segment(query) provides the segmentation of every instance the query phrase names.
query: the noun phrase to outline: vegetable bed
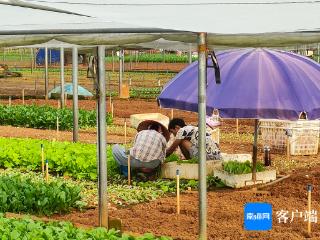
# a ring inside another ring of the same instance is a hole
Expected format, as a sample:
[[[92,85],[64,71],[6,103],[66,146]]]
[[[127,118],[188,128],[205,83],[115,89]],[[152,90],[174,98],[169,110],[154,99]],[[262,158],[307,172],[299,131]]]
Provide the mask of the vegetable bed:
[[[109,231],[104,228],[96,228],[87,230],[81,229],[74,227],[71,223],[65,222],[51,222],[45,223],[41,221],[35,221],[29,218],[21,219],[17,219],[5,218],[3,214],[0,214],[0,235],[2,240],[42,239],[59,240],[67,240],[71,239],[84,240],[117,240],[115,239],[124,240],[168,240],[172,238],[164,237],[156,237],[151,234],[146,234],[139,237],[135,237],[124,234],[121,234],[117,231],[113,229],[109,230]]]
[[[22,212],[40,215],[51,215],[55,213],[62,213],[69,212],[71,208],[81,208],[86,204],[81,201],[82,197],[81,194],[82,188],[75,184],[67,183],[61,179],[53,178],[47,183],[46,183],[41,175],[32,173],[24,174],[9,171],[0,173],[0,212],[13,212],[18,213]]]
[[[0,138],[0,167],[7,168],[23,168],[34,171],[41,171],[41,144],[44,144],[44,154],[49,163],[49,169],[50,173],[58,174],[79,179],[97,180],[96,145],[92,144],[50,141],[43,140],[29,139]],[[107,148],[108,174],[108,178],[111,179],[118,173],[116,164],[114,159],[113,159],[110,145]]]
[[[61,109],[54,108],[49,106],[25,105],[16,105],[14,106],[0,105],[0,125],[9,125],[14,126],[34,128],[45,129],[56,129],[57,125],[57,116],[59,120],[59,130],[71,130],[73,127],[73,115],[72,110],[67,108]],[[87,128],[96,126],[96,111],[92,110],[93,111],[83,110],[79,109],[79,128]],[[107,124],[112,124],[112,118],[110,114],[107,114],[106,120]]]

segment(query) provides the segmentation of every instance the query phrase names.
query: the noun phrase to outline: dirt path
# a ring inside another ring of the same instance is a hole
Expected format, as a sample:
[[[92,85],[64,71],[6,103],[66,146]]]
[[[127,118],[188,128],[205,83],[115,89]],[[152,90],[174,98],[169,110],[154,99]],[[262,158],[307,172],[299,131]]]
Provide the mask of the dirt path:
[[[26,128],[7,126],[0,126],[0,137],[26,138],[43,139],[49,140],[66,141],[73,141],[73,133],[70,131],[61,131],[57,134],[56,130],[42,130],[38,129]],[[85,143],[96,143],[96,132],[91,130],[79,130],[79,141]],[[115,135],[107,134],[107,141],[109,144],[118,143],[124,143],[124,136],[120,135]],[[133,136],[127,136],[128,141],[132,141]]]

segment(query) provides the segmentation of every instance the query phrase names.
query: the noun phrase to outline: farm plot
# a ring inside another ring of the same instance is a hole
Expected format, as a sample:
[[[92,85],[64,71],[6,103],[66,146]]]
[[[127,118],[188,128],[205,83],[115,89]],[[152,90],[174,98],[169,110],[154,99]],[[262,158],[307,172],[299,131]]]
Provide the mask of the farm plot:
[[[44,129],[53,129],[68,130],[72,129],[73,125],[73,115],[72,110],[67,108],[61,109],[54,108],[49,106],[25,105],[26,106],[18,105],[12,106],[4,105],[0,105],[0,121],[2,125],[9,125],[14,126],[35,128]],[[94,127],[96,124],[96,112],[93,110],[89,111],[80,109],[79,112],[79,124],[80,128],[85,128]],[[106,121],[107,125],[112,123],[112,117],[107,113]]]
[[[275,211],[285,210],[290,211],[295,210],[306,211],[306,185],[311,182],[315,187],[312,204],[314,209],[319,210],[318,198],[320,193],[316,188],[319,183],[319,155],[307,156],[291,156],[289,162],[286,156],[276,153],[271,153],[272,164],[281,174],[292,174],[290,178],[264,190],[270,191],[269,195],[260,196],[243,191],[236,191],[228,189],[216,190],[208,192],[208,227],[209,239],[225,239],[229,238],[242,239],[254,238],[263,239],[303,239],[306,235],[306,224],[302,218],[296,219],[290,224],[279,224],[277,218],[273,219],[273,229],[267,233],[247,232],[243,231],[243,204],[247,202],[266,201],[272,203]],[[179,239],[197,239],[198,213],[198,194],[192,191],[183,193],[181,197],[181,214],[177,217],[175,208],[176,198],[170,195],[175,192],[175,181],[157,181],[150,183],[137,183],[132,187],[128,187],[123,179],[109,173],[114,182],[110,187],[109,193],[111,202],[110,217],[122,218],[124,230],[138,233],[151,232],[158,236],[163,235]],[[222,151],[229,153],[248,153],[252,151],[253,132],[252,121],[240,121],[240,135],[236,134],[234,121],[226,120],[222,122],[220,141]],[[122,118],[117,117],[113,120],[118,124],[122,125],[125,117],[129,116],[131,111],[137,113],[157,111],[157,107],[155,101],[130,100],[115,100],[119,107],[127,111],[123,111]],[[83,212],[75,211],[69,214],[55,214],[49,219],[64,220],[69,220],[77,224],[82,224],[92,226],[98,226],[98,212],[96,208]],[[53,175],[63,175],[73,178],[80,178],[79,182],[86,182],[85,178],[91,179],[89,174],[72,171],[68,164],[58,165],[65,160],[60,160],[56,164],[52,159],[48,161],[52,164],[49,168]],[[84,185],[85,201],[92,207],[97,206],[96,191],[96,183],[89,180],[89,184]],[[175,116],[186,116],[188,122],[197,121],[197,115],[178,111],[174,111]],[[35,148],[38,164],[31,163],[37,169],[41,169],[40,164],[41,160],[39,142]],[[82,101],[82,108],[94,109],[94,101]],[[194,191],[197,186],[197,181],[184,182],[184,189],[191,187]],[[313,224],[313,231],[312,236],[316,239],[320,237],[317,224]],[[44,143],[47,150],[52,143],[53,148],[60,148],[55,145],[60,143],[48,141]],[[89,161],[88,173],[97,171],[91,168],[95,162],[95,158]],[[259,150],[258,158],[261,162],[264,154]],[[17,157],[7,162],[19,162],[21,158]],[[47,137],[51,139],[55,138],[55,131]],[[87,151],[95,157],[95,149]],[[66,147],[62,151],[75,153]],[[16,167],[27,169],[28,164]],[[77,153],[81,149],[86,149],[86,147],[77,147]],[[121,138],[121,126],[117,130]],[[215,179],[208,179],[208,182],[215,182]],[[26,146],[19,142],[15,145]],[[56,105],[56,101],[51,101],[52,105]],[[165,113],[170,117],[170,110]],[[77,163],[74,157],[71,162]],[[92,139],[97,138],[93,134]],[[262,144],[258,148],[262,150]],[[13,101],[14,104],[20,101]],[[28,136],[26,131],[24,136]],[[29,143],[25,145],[33,146]],[[112,162],[108,165],[112,167]],[[14,151],[22,151],[18,149]]]
[[[285,237],[291,239],[302,239],[306,234],[305,228],[301,227],[304,224],[303,219],[298,219],[289,225],[283,224],[278,224],[276,217],[274,220],[274,227],[272,231],[267,233],[255,233],[245,232],[242,227],[243,211],[243,205],[245,202],[266,201],[273,204],[275,211],[298,209],[304,212],[306,204],[306,195],[305,187],[308,183],[312,183],[316,187],[319,183],[318,173],[320,169],[316,167],[316,157],[314,162],[308,164],[313,170],[306,170],[306,168],[299,168],[299,164],[293,165],[289,168],[283,169],[287,173],[295,174],[294,176],[272,187],[265,189],[270,191],[270,195],[260,196],[243,191],[222,190],[209,192],[208,209],[209,239],[224,239],[227,237],[257,238],[261,239],[280,238]],[[187,192],[181,195],[181,216],[176,216],[175,209],[176,197],[165,197],[163,194],[167,192],[175,193],[175,182],[165,182],[158,181],[150,183],[140,183],[135,187],[127,187],[125,181],[121,180],[120,185],[117,185],[113,190],[109,190],[110,200],[114,207],[110,208],[110,215],[122,219],[125,231],[130,231],[138,233],[151,232],[157,235],[165,235],[180,239],[193,239],[197,238],[197,207],[198,197],[196,192]],[[76,224],[80,224],[92,226],[97,226],[98,213],[96,209],[90,209],[83,212],[74,211],[70,214],[56,215],[52,216],[51,219],[62,220],[70,220]],[[91,206],[96,206],[96,186],[94,182],[86,185],[84,193],[87,195]],[[313,193],[313,205],[315,209],[320,209],[316,199],[319,199],[319,193],[316,189]],[[234,134],[226,134],[222,143],[236,138]],[[196,190],[197,181],[186,183],[185,190],[189,186]],[[251,141],[252,137],[248,135],[236,141]],[[154,201],[149,203],[139,204],[143,198]],[[316,237],[320,235],[315,225],[313,236]],[[307,163],[308,157],[300,158]],[[159,195],[154,198],[156,191],[159,191]],[[153,200],[158,197],[164,197],[158,200]],[[132,207],[132,203],[138,204],[133,206]],[[273,162],[277,163],[277,159]]]
[[[289,178],[273,186],[263,189],[269,192],[269,194],[256,194],[251,191],[232,190],[228,189],[208,192],[208,239],[305,239],[307,236],[307,224],[303,218],[296,217],[289,223],[291,216],[291,212],[297,210],[303,212],[307,210],[306,186],[309,182],[316,186],[320,185],[319,168],[314,168],[311,172],[301,169]],[[121,218],[125,231],[140,232],[152,232],[157,235],[165,235],[170,236],[176,239],[190,240],[197,239],[198,225],[198,193],[192,191],[181,194],[181,211],[180,216],[176,214],[176,197],[166,197],[147,203],[131,206],[127,208],[110,209],[110,216]],[[273,229],[267,232],[247,231],[243,230],[243,207],[246,202],[270,202],[273,206]],[[82,213],[76,212],[66,215],[56,215],[52,218],[59,220],[64,220],[68,219],[75,223],[97,226],[97,219],[98,213],[97,209],[92,209]],[[281,210],[290,212],[288,223],[279,223],[276,213]],[[312,194],[312,209],[319,210],[320,206],[318,200],[320,196],[317,188]],[[318,223],[312,223],[312,239],[318,239],[320,235]]]
[[[1,87],[0,90],[0,96],[7,97],[12,96],[22,98],[22,89],[26,97],[44,97],[45,92],[44,69],[42,68],[34,69],[31,73],[30,69],[22,68],[13,68],[13,70],[21,73],[23,77],[0,78]],[[170,79],[174,77],[176,73],[168,72],[160,72],[156,73],[143,71],[141,72],[124,72],[122,83],[127,85],[133,90],[143,88],[162,88]],[[106,71],[107,80],[106,85],[108,95],[117,95],[119,86],[119,72]],[[83,68],[79,68],[79,79],[78,77],[79,84],[89,90],[90,92],[95,93],[93,79],[87,77],[87,69]],[[49,83],[49,91],[60,84],[60,68],[50,68],[48,73]],[[72,76],[71,69],[66,68],[65,73],[65,83],[72,83]]]
[[[42,221],[37,220],[33,220],[30,218],[17,219],[4,217],[3,214],[0,214],[0,223],[2,227],[0,230],[0,234],[3,239],[10,239],[14,240],[23,239],[41,239],[64,240],[72,239],[83,240],[91,239],[102,240],[108,239],[139,240],[169,240],[172,238],[164,237],[156,237],[152,234],[145,234],[137,237],[126,234],[121,234],[120,232],[113,229],[109,230],[109,231],[104,228],[98,228],[86,230],[79,228],[74,227],[72,223],[68,222],[57,222],[57,221],[46,223]]]

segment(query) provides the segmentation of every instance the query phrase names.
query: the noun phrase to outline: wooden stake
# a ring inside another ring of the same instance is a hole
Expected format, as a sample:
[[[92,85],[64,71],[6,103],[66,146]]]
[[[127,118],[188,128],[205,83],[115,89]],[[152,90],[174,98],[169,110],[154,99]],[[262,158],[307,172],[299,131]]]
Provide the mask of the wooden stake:
[[[48,166],[48,160],[46,160],[46,181],[47,183],[49,179]]]
[[[308,226],[307,228],[309,236],[311,233],[311,218],[310,220],[311,216],[310,217],[311,213],[311,199],[312,185],[310,184],[309,183],[307,187],[308,195],[308,214],[309,212],[308,217]]]
[[[176,179],[177,187],[176,185],[177,193],[177,213],[179,216],[180,212],[180,180],[179,173],[179,169],[177,169],[176,172]]]
[[[288,135],[287,137],[287,160],[289,163],[290,159],[290,139]]]
[[[126,150],[127,136],[127,124],[126,119],[125,117],[124,128],[124,144]]]
[[[42,173],[44,176],[44,147],[42,143],[41,146],[41,155],[42,169]]]
[[[238,136],[239,134],[239,119],[236,119],[236,132]]]
[[[111,94],[110,92],[109,101],[109,105],[111,109],[112,105],[112,100],[111,97],[112,99]]]
[[[114,116],[114,110],[113,101],[111,104],[111,115],[113,119]]]
[[[35,76],[35,80],[34,85],[35,86],[34,91],[35,98],[37,98],[37,79]]]
[[[131,174],[130,159],[130,152],[128,155],[128,185],[131,185]]]
[[[171,109],[171,118],[172,120],[174,115],[173,114],[173,109]]]
[[[59,118],[57,115],[56,122],[56,128],[57,138],[59,134]]]
[[[64,97],[65,101],[65,108],[67,105],[67,98],[68,94],[66,92],[65,95],[65,99]]]
[[[25,90],[23,87],[22,92],[22,103],[24,106],[25,102]]]
[[[10,108],[11,106],[11,96],[9,96],[9,104],[8,102]]]

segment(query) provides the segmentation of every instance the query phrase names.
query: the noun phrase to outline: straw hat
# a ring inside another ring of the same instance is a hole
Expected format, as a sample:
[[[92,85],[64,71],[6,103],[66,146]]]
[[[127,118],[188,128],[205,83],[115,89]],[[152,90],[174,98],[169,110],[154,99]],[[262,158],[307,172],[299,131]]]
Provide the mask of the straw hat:
[[[168,130],[164,125],[157,121],[153,120],[145,120],[141,122],[140,122],[137,128],[138,133],[139,132],[143,130],[148,130],[150,125],[155,124],[159,124],[161,127],[162,133],[164,136],[167,142],[170,138],[170,134]]]

